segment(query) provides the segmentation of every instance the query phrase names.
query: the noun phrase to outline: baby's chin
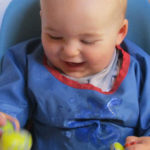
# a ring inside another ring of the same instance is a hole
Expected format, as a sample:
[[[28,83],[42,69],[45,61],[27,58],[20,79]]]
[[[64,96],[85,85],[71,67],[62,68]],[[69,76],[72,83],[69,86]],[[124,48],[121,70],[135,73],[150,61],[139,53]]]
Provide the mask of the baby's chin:
[[[92,73],[78,72],[65,72],[64,74],[68,76],[74,78],[78,78],[76,79],[87,77],[93,75]]]
[[[69,76],[73,78],[82,78],[87,76],[89,76],[84,73],[76,72],[66,72],[68,73],[64,73],[68,76]]]

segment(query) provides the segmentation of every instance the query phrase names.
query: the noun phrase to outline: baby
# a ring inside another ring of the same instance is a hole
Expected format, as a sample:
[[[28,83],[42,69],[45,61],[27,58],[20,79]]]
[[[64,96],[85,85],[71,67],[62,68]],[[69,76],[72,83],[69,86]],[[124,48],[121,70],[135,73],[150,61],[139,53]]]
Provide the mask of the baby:
[[[125,16],[127,0],[41,0],[41,7],[42,33],[41,40],[38,38],[29,40],[12,47],[6,54],[3,59],[2,66],[2,71],[0,75],[0,111],[17,119],[22,127],[26,125],[28,120],[32,120],[31,130],[33,137],[33,146],[31,150],[109,150],[111,144],[115,142],[119,142],[126,145],[128,150],[149,150],[150,144],[150,96],[149,92],[150,86],[150,56],[145,53],[137,46],[131,42],[124,39],[127,33],[128,27],[128,22]],[[0,124],[4,125],[6,121],[5,117],[0,117]]]

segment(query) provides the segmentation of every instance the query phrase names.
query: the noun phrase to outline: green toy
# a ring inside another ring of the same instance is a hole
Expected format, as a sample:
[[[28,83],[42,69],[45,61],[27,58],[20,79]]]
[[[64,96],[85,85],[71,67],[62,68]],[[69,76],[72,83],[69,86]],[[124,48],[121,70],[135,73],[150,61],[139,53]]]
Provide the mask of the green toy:
[[[125,149],[120,143],[116,142],[112,144],[110,149],[113,150],[125,150]]]
[[[30,150],[32,145],[32,139],[31,135],[28,131],[24,130],[16,131],[14,128],[13,124],[9,121],[7,119],[7,122],[5,126],[1,127],[1,129],[3,133],[1,137],[0,138],[0,150],[11,150],[9,149],[14,150]]]

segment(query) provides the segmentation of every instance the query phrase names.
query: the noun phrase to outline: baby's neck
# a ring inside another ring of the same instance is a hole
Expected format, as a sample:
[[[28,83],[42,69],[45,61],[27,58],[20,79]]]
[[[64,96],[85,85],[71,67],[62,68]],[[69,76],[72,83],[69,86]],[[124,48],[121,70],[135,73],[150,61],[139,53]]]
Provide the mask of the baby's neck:
[[[111,61],[107,67],[101,71],[95,74],[81,78],[77,78],[71,77],[61,72],[61,74],[70,79],[78,82],[82,84],[91,84],[101,89],[106,92],[111,90],[112,87],[115,81],[116,77],[117,76],[120,69],[119,52],[117,49],[114,53],[114,54]]]

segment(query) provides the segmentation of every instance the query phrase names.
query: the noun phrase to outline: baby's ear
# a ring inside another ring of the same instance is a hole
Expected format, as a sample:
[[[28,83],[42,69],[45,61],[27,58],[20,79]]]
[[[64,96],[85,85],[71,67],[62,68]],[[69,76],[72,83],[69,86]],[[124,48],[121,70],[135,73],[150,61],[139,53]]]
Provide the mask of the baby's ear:
[[[124,19],[122,23],[121,27],[118,33],[116,44],[116,45],[120,45],[126,36],[128,31],[128,20],[126,19]]]

